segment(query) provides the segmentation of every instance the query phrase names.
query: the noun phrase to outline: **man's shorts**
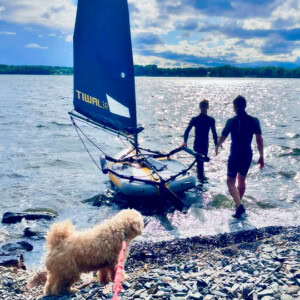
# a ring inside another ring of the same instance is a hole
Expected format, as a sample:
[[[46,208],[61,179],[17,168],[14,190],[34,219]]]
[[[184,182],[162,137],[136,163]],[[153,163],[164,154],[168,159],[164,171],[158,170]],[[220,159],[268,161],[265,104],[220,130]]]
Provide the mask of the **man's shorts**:
[[[228,161],[228,168],[227,175],[230,177],[236,177],[238,172],[242,176],[246,177],[252,161],[252,153],[250,156],[250,154],[246,156],[238,156],[230,155]]]

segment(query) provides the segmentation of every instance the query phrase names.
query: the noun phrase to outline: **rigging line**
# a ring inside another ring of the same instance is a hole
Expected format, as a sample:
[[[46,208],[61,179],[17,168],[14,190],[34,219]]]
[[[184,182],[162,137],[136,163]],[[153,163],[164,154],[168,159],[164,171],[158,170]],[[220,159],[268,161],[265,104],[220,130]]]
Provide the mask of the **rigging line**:
[[[77,119],[77,121],[84,123],[91,127],[95,129],[102,130],[107,133],[113,136],[120,136],[118,135],[117,134],[110,131],[104,128],[93,125],[93,124],[86,121],[85,120]]]
[[[72,121],[75,123],[73,123],[78,135],[79,135],[80,139],[82,137],[79,134],[77,129],[81,130],[80,131],[91,144],[95,146],[93,147],[95,147],[102,153],[106,156],[109,156],[88,137],[82,130],[75,122],[75,120]]]
[[[126,148],[129,150],[130,149],[125,143],[119,134],[118,136],[122,143],[125,147]]]
[[[102,130],[107,133],[110,134],[110,135],[115,137],[116,136],[120,139],[122,143],[125,147],[125,148],[129,149],[129,148],[124,142],[120,135],[120,134],[113,133],[110,131],[103,128],[99,128],[99,127],[85,121],[86,120],[79,120],[81,119],[77,120],[83,123],[87,124],[93,128],[95,129]],[[129,140],[127,139],[126,139],[127,141]],[[81,131],[82,133],[82,130]]]
[[[81,141],[89,155],[95,164],[97,168],[101,171],[102,171],[100,167],[98,165],[93,157],[86,146],[83,140],[78,131],[78,129],[80,129],[74,122],[74,126],[77,133]]]

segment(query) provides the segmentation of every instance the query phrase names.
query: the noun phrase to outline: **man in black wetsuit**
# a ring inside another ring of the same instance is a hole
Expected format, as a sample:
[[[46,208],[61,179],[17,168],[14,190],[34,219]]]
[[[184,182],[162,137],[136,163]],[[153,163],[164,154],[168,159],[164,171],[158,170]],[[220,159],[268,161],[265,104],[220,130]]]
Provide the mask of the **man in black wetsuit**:
[[[227,183],[228,189],[236,205],[236,211],[233,217],[238,218],[245,212],[245,207],[241,204],[241,200],[245,192],[246,186],[246,177],[252,161],[252,151],[251,146],[253,135],[256,136],[257,147],[260,155],[258,162],[260,168],[264,168],[263,140],[259,120],[247,114],[245,110],[246,108],[246,101],[244,97],[238,95],[233,102],[233,106],[236,116],[227,120],[225,127],[223,130],[216,148],[216,155],[218,155],[219,148],[231,132],[231,138],[232,140],[230,154],[228,161]],[[238,184],[236,188],[236,176],[238,179]]]
[[[215,119],[207,115],[207,111],[209,107],[209,102],[206,100],[202,100],[199,105],[201,113],[197,116],[192,118],[188,126],[185,131],[184,136],[184,142],[182,146],[187,146],[187,142],[190,130],[195,126],[195,130],[194,149],[195,151],[207,156],[208,152],[209,144],[209,132],[211,128],[215,145],[217,145],[218,139],[215,124]],[[198,177],[202,182],[204,179],[204,165],[202,160],[198,159],[197,162]]]

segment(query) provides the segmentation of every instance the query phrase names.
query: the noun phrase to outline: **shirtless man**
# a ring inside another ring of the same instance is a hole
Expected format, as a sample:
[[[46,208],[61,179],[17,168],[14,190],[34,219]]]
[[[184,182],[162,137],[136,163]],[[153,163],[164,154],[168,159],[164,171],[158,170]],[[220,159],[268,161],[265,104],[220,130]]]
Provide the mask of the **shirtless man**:
[[[261,170],[264,166],[263,140],[259,120],[251,116],[246,113],[246,101],[244,97],[238,96],[233,101],[233,106],[236,116],[227,120],[226,126],[223,130],[218,142],[216,149],[216,155],[218,155],[219,148],[224,142],[229,134],[231,133],[231,140],[232,138],[230,154],[228,161],[227,184],[229,192],[233,199],[236,205],[236,213],[232,216],[239,219],[245,211],[245,207],[241,204],[241,200],[245,192],[246,186],[246,177],[252,161],[252,151],[251,146],[253,135],[255,135],[259,156],[258,164],[259,164]],[[236,187],[236,176],[239,182]]]

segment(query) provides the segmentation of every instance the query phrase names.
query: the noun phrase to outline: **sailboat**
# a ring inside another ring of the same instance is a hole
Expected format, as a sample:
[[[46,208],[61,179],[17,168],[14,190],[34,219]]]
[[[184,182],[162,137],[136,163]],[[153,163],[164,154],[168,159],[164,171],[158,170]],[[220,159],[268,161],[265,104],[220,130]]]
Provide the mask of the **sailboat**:
[[[103,173],[108,174],[110,181],[117,191],[128,196],[145,196],[151,197],[161,195],[165,193],[175,195],[192,188],[196,185],[196,178],[191,170],[198,158],[208,162],[209,158],[184,147],[180,147],[166,153],[155,150],[145,149],[140,146],[138,137],[144,128],[137,126],[137,120],[134,71],[128,5],[127,0],[78,0],[77,13],[74,34],[74,97],[73,101],[74,109],[69,115],[78,133],[77,119],[81,121],[127,139],[130,145],[114,157],[107,155],[100,155],[99,165]],[[187,151],[193,158],[191,164],[187,165],[172,157],[176,152]]]

